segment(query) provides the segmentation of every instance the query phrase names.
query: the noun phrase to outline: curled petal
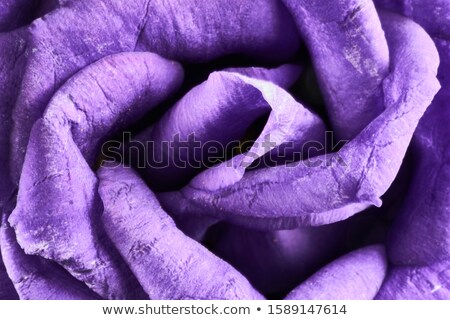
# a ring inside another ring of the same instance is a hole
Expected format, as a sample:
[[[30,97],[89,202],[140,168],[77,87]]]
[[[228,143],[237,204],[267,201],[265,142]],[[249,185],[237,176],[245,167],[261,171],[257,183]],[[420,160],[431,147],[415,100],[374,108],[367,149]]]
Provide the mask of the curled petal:
[[[328,111],[333,128],[340,139],[350,139],[357,135],[365,126],[383,111],[382,90],[381,84],[383,80],[389,73],[389,53],[385,37],[372,0],[349,0],[330,2],[318,0],[283,0],[295,18],[299,31],[303,36],[308,47],[327,103]]]
[[[450,137],[450,129],[448,123],[450,116],[449,102],[450,98],[450,79],[448,75],[450,71],[450,41],[436,39],[435,42],[440,53],[441,63],[439,69],[439,78],[443,87],[435,98],[431,107],[427,110],[416,131],[413,142],[413,150],[415,157],[415,164],[413,180],[403,207],[396,217],[389,236],[388,251],[391,262],[401,265],[424,266],[450,259]]]
[[[83,283],[76,280],[60,266],[55,263],[39,257],[31,255],[27,255],[17,243],[14,231],[9,225],[4,214],[0,234],[0,238],[2,253],[9,276],[13,283],[15,288],[21,299],[46,300],[85,300],[100,299],[97,295],[89,290]]]
[[[99,191],[105,207],[102,219],[107,233],[148,294],[153,299],[262,299],[261,295],[255,290],[251,286],[245,278],[225,262],[215,256],[195,241],[186,236],[177,229],[173,221],[162,209],[155,196],[138,176],[131,169],[127,169],[118,165],[114,167],[102,167],[98,173],[100,181]]]
[[[224,70],[224,71],[236,73],[252,78],[262,80],[268,81],[273,83],[284,89],[290,88],[299,77],[302,70],[301,66],[290,64],[286,64],[278,67],[270,69],[266,68],[258,67],[236,68],[229,68]]]
[[[20,181],[17,205],[9,219],[16,232],[18,241],[27,254],[34,254],[56,261],[67,269],[73,276],[87,284],[94,291],[104,298],[141,298],[145,296],[104,233],[99,221],[102,205],[97,192],[97,178],[88,165],[95,156],[94,151],[104,139],[132,122],[178,88],[182,77],[181,66],[151,53],[124,53],[107,57],[91,65],[69,80],[56,94],[50,103],[43,118],[37,121],[33,128]]]
[[[285,299],[292,300],[369,300],[374,298],[382,284],[387,268],[387,262],[383,246],[375,245],[354,251],[338,259],[321,269],[292,291]]]
[[[155,148],[147,151],[151,160],[145,172],[150,181],[162,181],[170,186],[189,179],[208,162],[209,158],[216,155],[213,147],[223,151],[230,142],[240,140],[253,122],[262,116],[270,112],[267,123],[249,151],[205,172],[193,181],[193,185],[213,190],[232,184],[241,179],[246,168],[256,159],[286,142],[294,141],[301,144],[309,139],[319,140],[323,139],[325,127],[319,117],[312,113],[297,102],[285,91],[271,82],[254,79],[236,73],[223,71],[212,73],[207,80],[187,93],[155,126],[150,128],[138,137],[139,142],[152,142]],[[269,79],[277,79],[278,70],[274,70]]]
[[[310,225],[320,225],[342,220],[372,205],[381,206],[380,198],[390,186],[397,173],[417,124],[440,87],[436,77],[439,60],[434,44],[422,28],[407,18],[384,12],[382,19],[391,51],[391,73],[383,82],[385,111],[374,120],[356,137],[337,152],[298,162],[296,166],[286,167],[280,166],[247,172],[237,183],[214,191],[189,185],[178,192],[162,194],[159,198],[166,210],[180,215],[191,212],[219,217],[252,227],[267,229],[282,229]]]
[[[70,126],[72,139],[88,163],[92,165],[98,155],[100,147],[106,137],[112,136],[139,119],[153,107],[157,105],[179,88],[183,79],[183,70],[179,64],[150,53],[123,53],[107,57],[89,67],[82,70],[59,90],[52,99],[44,114],[44,120],[51,122],[58,122],[64,126]]]
[[[28,44],[26,50],[28,59],[22,83],[14,110],[14,129],[11,135],[12,145],[11,166],[14,183],[18,181],[30,132],[35,121],[40,117],[55,91],[71,76],[84,67],[105,56],[119,52],[140,51],[151,51],[167,57],[190,62],[206,61],[229,54],[242,54],[257,57],[261,60],[280,61],[294,54],[297,50],[299,41],[294,24],[287,11],[277,0],[262,0],[247,2],[236,0],[227,1],[225,6],[223,1],[168,1],[139,0],[126,2],[109,0],[100,1],[82,0],[70,0],[41,18],[34,21],[27,29]]]

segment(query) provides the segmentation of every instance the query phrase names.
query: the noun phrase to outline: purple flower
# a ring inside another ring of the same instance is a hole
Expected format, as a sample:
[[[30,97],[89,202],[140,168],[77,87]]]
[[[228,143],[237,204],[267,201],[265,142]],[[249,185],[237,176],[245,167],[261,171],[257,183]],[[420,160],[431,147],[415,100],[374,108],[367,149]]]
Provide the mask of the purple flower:
[[[450,153],[449,149],[450,91],[450,5],[445,0],[311,1],[286,0],[228,1],[135,1],[43,0],[8,0],[0,3],[0,197],[1,221],[0,298],[5,299],[417,299],[450,299]]]

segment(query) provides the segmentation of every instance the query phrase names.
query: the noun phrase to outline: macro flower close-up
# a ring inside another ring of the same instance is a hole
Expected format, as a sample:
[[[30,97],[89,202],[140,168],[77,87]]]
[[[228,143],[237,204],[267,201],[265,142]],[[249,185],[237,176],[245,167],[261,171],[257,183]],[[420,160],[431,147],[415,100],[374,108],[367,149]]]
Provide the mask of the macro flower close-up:
[[[225,300],[450,300],[450,0],[0,0],[0,300]]]

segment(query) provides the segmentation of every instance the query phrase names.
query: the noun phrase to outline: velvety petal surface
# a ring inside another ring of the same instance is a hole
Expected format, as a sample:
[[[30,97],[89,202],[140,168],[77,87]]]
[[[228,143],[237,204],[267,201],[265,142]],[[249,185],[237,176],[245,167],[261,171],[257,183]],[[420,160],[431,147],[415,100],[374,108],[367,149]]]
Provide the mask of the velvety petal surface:
[[[446,40],[436,39],[435,42],[439,51],[441,60],[438,77],[443,87],[435,98],[431,107],[427,110],[416,131],[413,142],[413,149],[415,156],[414,176],[402,210],[397,215],[390,233],[388,251],[390,259],[394,264],[417,266],[431,265],[438,262],[450,260],[450,129],[448,125],[450,118],[450,80],[449,76],[450,68],[450,42]]]
[[[375,299],[384,300],[450,300],[450,263],[449,260],[425,266],[398,266],[391,268],[382,286]]]
[[[85,0],[68,0],[43,17],[35,20],[27,29],[27,63],[20,90],[16,92],[17,98],[13,114],[14,124],[11,140],[12,149],[11,162],[13,181],[18,182],[26,148],[32,126],[41,115],[55,91],[72,75],[87,65],[101,58],[114,53],[129,51],[151,51],[166,57],[189,62],[207,61],[224,55],[239,54],[255,57],[260,60],[276,62],[292,56],[297,50],[299,42],[295,26],[286,9],[277,0],[262,0],[247,2],[235,0],[225,2],[204,0],[180,1],[162,1],[140,0],[127,2],[108,0],[97,1]]]
[[[440,87],[436,77],[439,58],[433,42],[421,27],[408,19],[391,13],[382,13],[382,20],[391,52],[391,72],[383,81],[383,90],[385,111],[369,124],[364,130],[337,152],[298,162],[296,166],[288,167],[280,166],[247,172],[237,183],[218,189],[211,189],[207,186],[189,185],[179,192],[167,193],[160,196],[163,206],[170,212],[182,215],[188,212],[215,216],[248,226],[266,229],[279,229],[310,225],[320,225],[342,220],[372,205],[381,206],[380,198],[390,186],[397,173],[418,122]]]
[[[248,283],[247,279],[225,262],[215,256],[195,241],[184,235],[181,231],[177,229],[173,221],[163,210],[152,192],[132,169],[125,168],[118,164],[116,166],[102,167],[98,173],[100,181],[99,191],[105,208],[102,218],[106,230],[109,236],[138,279],[140,283],[152,299],[262,299],[261,295]]]
[[[431,36],[443,39],[450,40],[450,2],[446,0],[374,0],[376,5],[382,8],[396,12],[411,18],[422,26]]]
[[[99,220],[103,207],[97,192],[97,178],[89,166],[96,154],[99,143],[125,126],[130,124],[175,91],[182,82],[182,70],[180,65],[150,53],[122,53],[104,58],[84,69],[68,81],[53,97],[43,117],[37,121],[33,128],[20,181],[17,205],[9,220],[16,232],[18,241],[27,254],[35,254],[55,261],[63,266],[75,277],[84,282],[94,291],[104,298],[145,298],[142,291],[106,236]]]
[[[305,40],[315,67],[324,97],[327,103],[327,108],[335,133],[342,139],[351,139],[356,135],[384,110],[382,87],[382,82],[389,72],[389,52],[380,21],[372,0],[350,0],[332,1],[310,0],[282,0],[295,18],[299,31]]]
[[[286,142],[294,141],[301,144],[309,139],[321,141],[324,137],[325,127],[319,117],[294,100],[285,90],[273,83],[278,79],[280,72],[293,72],[292,67],[281,70],[275,69],[270,73],[266,69],[264,77],[272,82],[247,77],[233,72],[215,72],[210,75],[208,80],[191,90],[153,126],[138,136],[137,140],[142,143],[150,142],[153,147],[147,149],[145,174],[148,180],[157,182],[159,186],[163,185],[172,186],[177,185],[181,181],[187,181],[208,164],[211,158],[224,155],[227,144],[233,141],[239,142],[253,122],[262,116],[270,113],[266,124],[248,152],[244,153],[205,172],[193,180],[192,185],[213,190],[232,184],[241,179],[246,168],[261,156]],[[247,74],[255,73],[255,70],[247,70]]]
[[[44,300],[86,300],[99,299],[99,296],[89,290],[87,286],[73,278],[68,272],[54,262],[44,259],[40,257],[26,254],[16,241],[16,237],[13,229],[9,225],[5,215],[4,215],[0,232],[0,240],[2,253],[8,273],[9,278],[11,279],[18,294],[21,299]],[[2,286],[0,292],[6,289]]]
[[[375,297],[382,283],[386,273],[387,267],[387,261],[384,249],[381,245],[374,245],[354,251],[334,261],[320,270],[293,290],[285,299],[290,300],[369,300]]]

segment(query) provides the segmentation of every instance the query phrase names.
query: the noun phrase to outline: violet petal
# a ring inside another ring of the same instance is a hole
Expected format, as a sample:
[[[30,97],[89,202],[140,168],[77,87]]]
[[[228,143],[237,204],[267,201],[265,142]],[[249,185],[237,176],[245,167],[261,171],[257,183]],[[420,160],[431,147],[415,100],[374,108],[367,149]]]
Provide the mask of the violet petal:
[[[21,299],[46,300],[85,300],[100,299],[97,295],[89,290],[83,283],[78,281],[57,264],[37,256],[28,255],[21,249],[16,240],[14,230],[9,226],[5,214],[0,231],[0,238],[2,253],[9,276],[13,283]]]
[[[167,57],[190,62],[206,61],[229,54],[242,54],[255,57],[260,60],[281,61],[293,55],[298,49],[299,41],[295,26],[286,9],[276,0],[262,0],[247,2],[236,0],[227,1],[225,6],[223,1],[182,1],[174,2],[143,0],[127,2],[108,0],[101,1],[79,0],[69,0],[40,19],[36,19],[27,29],[28,44],[26,51],[28,58],[21,89],[17,94],[17,100],[14,110],[14,128],[11,138],[13,148],[11,158],[12,175],[14,183],[18,181],[30,132],[35,121],[40,117],[53,94],[68,78],[87,65],[105,56],[119,52],[140,51],[151,51]]]
[[[92,161],[97,144],[150,109],[177,89],[182,79],[182,71],[179,65],[150,53],[122,53],[104,58],[84,69],[68,81],[56,94],[50,103],[43,118],[37,121],[33,128],[20,181],[17,205],[9,220],[16,231],[18,241],[27,254],[35,254],[56,261],[67,269],[73,276],[82,281],[104,298],[143,298],[138,284],[134,282],[120,258],[104,235],[99,222],[102,205],[97,192],[97,179],[83,156]]]
[[[450,40],[450,2],[447,0],[374,0],[375,4],[379,7],[398,13],[411,18],[423,27],[431,36],[447,40]]]
[[[207,240],[214,244],[209,246],[213,252],[228,262],[245,275],[254,286],[265,295],[273,298],[283,294],[283,296],[320,267],[332,259],[336,258],[337,254],[345,248],[347,221],[318,227],[308,227],[290,230],[282,230],[265,232],[229,225],[223,225],[218,228],[213,228],[208,235],[213,240]]]
[[[384,300],[450,300],[450,263],[448,260],[422,267],[408,266],[396,266],[391,268],[380,290],[375,299]]]
[[[295,0],[283,0],[295,18],[299,30],[306,42],[314,64],[328,108],[328,112],[335,132],[340,139],[350,139],[357,135],[364,127],[384,110],[381,84],[383,80],[389,73],[389,52],[382,28],[372,0],[350,0],[329,2],[318,0],[299,1]]]
[[[294,168],[281,166],[247,172],[241,180],[233,185],[214,191],[188,185],[179,192],[161,194],[159,198],[168,212],[181,215],[191,212],[218,217],[252,227],[267,229],[283,229],[311,225],[320,225],[342,220],[372,205],[381,206],[380,198],[390,186],[397,173],[417,124],[440,87],[436,77],[439,58],[433,42],[421,27],[408,19],[391,13],[383,13],[381,16],[391,52],[391,73],[383,82],[385,111],[373,121],[357,136],[336,153],[325,155],[299,162]]]
[[[238,156],[229,161],[211,169],[196,177],[191,184],[212,190],[232,184],[241,179],[245,170],[254,160],[268,152],[264,143],[268,138],[273,145],[270,149],[280,146],[283,142],[296,141],[300,143],[311,139],[320,141],[324,136],[325,127],[319,117],[305,108],[281,88],[270,82],[251,78],[235,73],[222,71],[212,73],[206,81],[188,92],[160,121],[138,136],[138,141],[154,143],[155,148],[147,151],[154,162],[147,166],[145,173],[149,180],[170,185],[192,178],[210,155],[206,146],[209,142],[214,141],[225,147],[230,141],[239,140],[254,120],[271,111],[268,122],[249,152]],[[170,141],[170,150],[165,150],[163,145]],[[180,148],[181,144],[192,147],[189,152],[187,148]],[[159,167],[159,163],[169,164],[165,167]],[[274,79],[278,74],[273,72]]]
[[[383,246],[378,245],[373,245],[352,252],[334,261],[321,269],[308,279],[293,290],[285,299],[290,300],[365,300],[374,298],[382,284],[387,268],[387,262]]]
[[[3,259],[0,251],[0,300],[17,300],[19,297],[8,275],[4,265]],[[0,242],[0,249],[1,247],[1,240]]]
[[[13,185],[10,177],[9,166],[10,144],[9,138],[12,125],[11,113],[15,100],[14,92],[20,87],[21,73],[25,65],[24,52],[26,48],[26,43],[24,34],[21,30],[7,33],[0,33],[0,124],[0,192],[0,209],[12,194]]]
[[[269,68],[256,67],[228,68],[222,71],[237,73],[251,78],[268,81],[273,83],[284,89],[290,88],[300,76],[302,70],[302,66],[291,64],[286,64],[275,68],[267,69]]]
[[[229,265],[215,256],[195,241],[186,236],[177,229],[172,219],[165,213],[154,195],[132,169],[123,168],[118,164],[113,167],[102,167],[98,173],[100,181],[99,191],[105,208],[102,218],[107,233],[148,294],[153,299],[259,299],[263,298],[257,291],[253,289],[246,279]]]
[[[450,68],[450,41],[436,39],[435,42],[440,52],[441,62],[439,69],[439,78],[442,84],[442,88],[423,117],[415,133],[413,148],[415,155],[416,165],[412,182],[402,210],[396,216],[389,236],[388,251],[391,262],[402,265],[414,265],[423,266],[450,259],[450,143],[450,129],[448,124],[450,119],[450,79],[448,75]]]

